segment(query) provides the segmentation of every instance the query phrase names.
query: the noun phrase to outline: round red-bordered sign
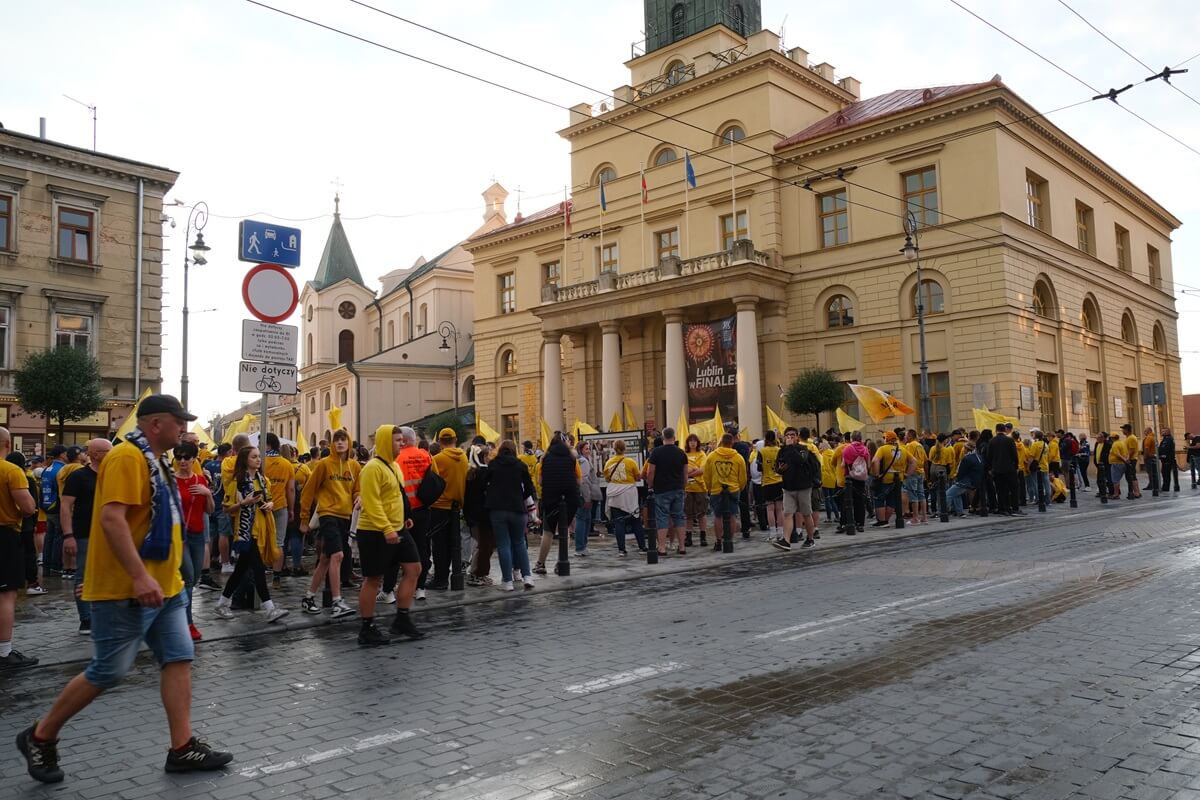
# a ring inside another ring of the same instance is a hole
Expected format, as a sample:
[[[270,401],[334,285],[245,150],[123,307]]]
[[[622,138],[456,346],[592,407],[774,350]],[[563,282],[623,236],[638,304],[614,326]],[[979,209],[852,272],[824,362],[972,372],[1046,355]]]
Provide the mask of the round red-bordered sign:
[[[298,304],[299,296],[298,287],[289,270],[275,264],[264,263],[254,266],[245,276],[242,287],[243,300],[248,310],[261,321],[269,323],[278,323],[292,316]]]

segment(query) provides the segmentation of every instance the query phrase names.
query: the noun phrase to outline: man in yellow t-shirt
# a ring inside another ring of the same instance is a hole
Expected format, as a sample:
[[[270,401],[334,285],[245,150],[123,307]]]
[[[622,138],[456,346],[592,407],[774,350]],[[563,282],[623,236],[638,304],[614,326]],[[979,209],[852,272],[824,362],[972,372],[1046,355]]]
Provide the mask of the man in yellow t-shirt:
[[[776,467],[780,449],[775,430],[767,430],[763,442],[756,455],[757,462],[762,478],[762,488],[771,540],[777,539],[783,536],[782,478]],[[817,455],[819,460],[820,453],[818,448]]]
[[[21,534],[22,520],[36,511],[36,504],[29,490],[29,482],[23,470],[6,459],[11,449],[11,435],[7,429],[0,427],[0,671],[33,666],[39,662],[37,658],[28,657],[13,649],[12,642],[17,592],[25,587],[25,557]]]
[[[233,760],[232,754],[213,750],[193,736],[190,723],[193,646],[188,630],[180,569],[183,543],[179,497],[166,455],[178,443],[187,423],[195,419],[170,395],[151,395],[142,400],[137,409],[137,428],[105,457],[98,472],[92,526],[95,533],[89,546],[82,599],[91,603],[93,657],[83,672],[69,682],[46,715],[18,735],[17,742],[31,776],[48,784],[62,781],[56,747],[61,726],[95,700],[105,690],[116,686],[134,663],[140,644],[145,641],[161,667],[161,692],[170,730],[170,744],[165,767],[169,773],[219,769]],[[146,546],[156,551],[165,544],[167,557],[160,560],[142,555]]]
[[[889,524],[893,513],[899,511],[901,507],[899,497],[898,484],[915,471],[915,462],[898,442],[895,432],[887,430],[884,434],[884,444],[877,449],[870,466],[871,474],[880,480],[876,483],[875,504],[877,519],[872,527],[883,527]]]
[[[1141,498],[1141,489],[1137,474],[1138,456],[1141,450],[1141,443],[1133,431],[1131,424],[1127,423],[1121,426],[1123,447],[1125,455],[1124,477],[1127,483],[1127,496],[1131,499]]]
[[[913,462],[913,468],[911,474],[905,478],[904,485],[908,500],[911,524],[918,525],[927,523],[926,468],[927,454],[922,443],[918,437],[916,430],[911,428],[906,431],[904,450]]]
[[[272,566],[274,571],[273,588],[279,588],[289,521],[294,518],[295,488],[295,470],[289,459],[280,454],[280,438],[273,432],[267,432],[264,437],[266,448],[264,452],[263,471],[269,482],[269,490],[276,529],[276,544],[280,554]]]

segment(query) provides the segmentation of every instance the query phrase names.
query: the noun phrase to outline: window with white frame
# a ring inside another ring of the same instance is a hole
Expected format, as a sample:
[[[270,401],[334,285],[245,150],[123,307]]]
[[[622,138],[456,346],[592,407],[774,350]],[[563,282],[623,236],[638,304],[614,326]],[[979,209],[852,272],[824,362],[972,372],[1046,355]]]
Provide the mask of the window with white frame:
[[[90,352],[94,326],[94,318],[90,315],[74,313],[60,313],[53,314],[53,335],[55,348],[72,347]]]
[[[9,355],[10,331],[11,319],[10,320],[11,310],[8,306],[0,306],[0,369],[6,369],[10,368]]]
[[[0,194],[0,250],[13,250],[15,242],[14,211],[15,201],[13,196],[8,194]]]

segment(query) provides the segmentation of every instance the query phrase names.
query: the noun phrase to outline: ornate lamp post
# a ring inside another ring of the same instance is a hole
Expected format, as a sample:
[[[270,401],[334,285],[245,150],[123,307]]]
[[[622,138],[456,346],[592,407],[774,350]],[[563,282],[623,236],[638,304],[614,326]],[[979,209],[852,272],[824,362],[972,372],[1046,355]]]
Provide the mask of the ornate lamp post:
[[[457,419],[459,415],[459,372],[458,333],[454,324],[449,321],[444,321],[438,324],[437,332],[443,339],[437,350],[448,353],[452,348],[448,341],[452,338],[454,342],[453,349],[454,412]]]
[[[920,358],[919,419],[918,427],[923,431],[927,430],[932,416],[930,401],[927,358],[926,353],[924,290],[921,269],[917,220],[913,212],[909,209],[905,223],[906,237],[901,251],[907,260],[916,262],[916,310],[918,325]]]
[[[188,293],[189,289],[189,265],[203,266],[207,264],[206,254],[211,248],[205,244],[202,232],[207,222],[209,214],[207,204],[202,201],[192,207],[185,232],[185,242],[190,238],[192,230],[196,232],[195,242],[185,249],[184,258],[183,300],[182,319],[182,364],[180,384],[180,401],[184,408],[188,408],[189,394],[188,361],[189,319]]]

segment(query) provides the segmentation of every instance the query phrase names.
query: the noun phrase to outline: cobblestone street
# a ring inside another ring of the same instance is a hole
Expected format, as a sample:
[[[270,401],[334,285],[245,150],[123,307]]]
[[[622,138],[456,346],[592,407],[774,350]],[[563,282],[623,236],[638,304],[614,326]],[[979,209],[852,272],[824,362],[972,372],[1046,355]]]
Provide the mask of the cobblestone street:
[[[195,666],[195,719],[199,733],[238,756],[228,773],[178,777],[162,773],[164,727],[154,666],[144,655],[126,685],[103,697],[65,730],[61,748],[67,782],[53,789],[26,778],[11,741],[80,666],[63,635],[46,666],[0,678],[5,780],[0,797],[213,797],[587,798],[652,797],[789,798],[903,797],[1148,798],[1200,796],[1200,710],[1191,706],[1200,674],[1200,608],[1194,591],[1200,560],[1200,499],[1185,495],[1101,508],[1086,494],[1077,513],[1058,508],[1022,519],[912,528],[904,539],[890,532],[847,546],[830,532],[816,551],[770,555],[761,544],[743,548],[737,561],[667,559],[653,578],[627,581],[641,565],[588,564],[572,590],[551,592],[552,575],[527,595],[465,594],[466,604],[441,599],[415,617],[432,635],[424,641],[362,651],[354,644],[355,625],[319,625],[203,642]],[[26,611],[17,627],[22,646],[44,625]]]

